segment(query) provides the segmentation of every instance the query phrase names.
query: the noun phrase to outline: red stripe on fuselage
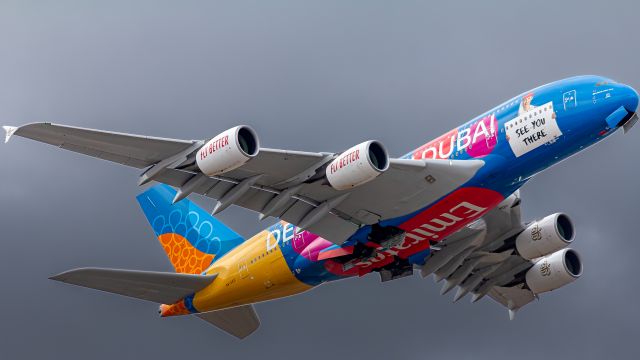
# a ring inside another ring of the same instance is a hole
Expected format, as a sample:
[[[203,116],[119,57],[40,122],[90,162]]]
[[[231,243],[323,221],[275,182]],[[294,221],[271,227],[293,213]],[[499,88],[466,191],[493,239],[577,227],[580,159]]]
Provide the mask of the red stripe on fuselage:
[[[501,202],[504,198],[501,194],[493,190],[476,187],[465,187],[456,190],[439,201],[398,226],[407,232],[402,244],[386,249],[380,248],[374,257],[362,260],[356,264],[349,274],[344,275],[352,275],[357,268],[357,274],[361,276],[373,270],[384,266],[392,262],[395,256],[405,258],[429,248],[431,242],[438,242],[453,234],[465,226],[481,217]],[[334,272],[337,265],[331,268],[327,267],[329,271]]]
[[[459,230],[466,225],[478,219],[501,202],[504,198],[501,194],[493,190],[476,187],[464,187],[453,192],[432,206],[426,209],[398,226],[407,232],[404,243],[398,246],[398,256],[405,258],[420,251],[427,249],[430,241],[438,242]]]

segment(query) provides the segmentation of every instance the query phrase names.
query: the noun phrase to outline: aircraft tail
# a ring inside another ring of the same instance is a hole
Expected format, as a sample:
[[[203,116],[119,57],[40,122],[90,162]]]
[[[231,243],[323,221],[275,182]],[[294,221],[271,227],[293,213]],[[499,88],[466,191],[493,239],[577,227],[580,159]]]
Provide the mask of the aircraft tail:
[[[176,272],[180,273],[199,274],[205,270],[217,259],[244,241],[241,236],[198,206],[187,199],[182,200],[174,204],[173,200],[177,191],[167,185],[161,184],[150,188],[136,197],[146,217],[164,249]]]

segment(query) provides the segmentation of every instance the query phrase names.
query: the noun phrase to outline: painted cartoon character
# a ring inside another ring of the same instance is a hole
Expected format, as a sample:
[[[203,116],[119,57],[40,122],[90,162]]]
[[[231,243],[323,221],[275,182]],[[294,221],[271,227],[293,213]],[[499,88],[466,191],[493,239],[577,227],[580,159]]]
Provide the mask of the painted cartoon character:
[[[518,116],[523,114],[535,108],[536,107],[531,104],[533,97],[534,93],[529,93],[522,98],[518,112]]]
[[[518,112],[518,116],[519,116],[532,110],[536,108],[537,107],[531,104],[533,99],[534,94],[533,93],[529,93],[523,97],[520,104],[520,106]],[[555,119],[556,117],[555,111],[551,114],[552,119]]]

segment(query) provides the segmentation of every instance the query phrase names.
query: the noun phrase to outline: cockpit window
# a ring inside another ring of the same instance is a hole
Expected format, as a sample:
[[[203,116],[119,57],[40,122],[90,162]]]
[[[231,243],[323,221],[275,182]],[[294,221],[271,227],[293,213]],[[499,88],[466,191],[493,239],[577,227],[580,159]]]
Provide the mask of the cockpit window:
[[[607,85],[616,84],[617,82],[611,79],[605,78],[595,84],[596,87],[598,87]]]

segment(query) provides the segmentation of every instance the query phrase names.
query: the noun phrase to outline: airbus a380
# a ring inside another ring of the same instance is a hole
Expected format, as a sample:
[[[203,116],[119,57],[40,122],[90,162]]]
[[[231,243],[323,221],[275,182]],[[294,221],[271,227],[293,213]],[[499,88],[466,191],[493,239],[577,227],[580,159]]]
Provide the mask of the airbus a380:
[[[142,136],[44,123],[5,128],[7,141],[13,135],[51,144],[65,149],[144,170],[139,178],[139,185],[158,182],[136,198],[176,271],[172,273],[97,268],[72,269],[51,279],[159,303],[161,316],[187,315],[192,314],[237,337],[244,338],[258,328],[259,321],[252,304],[303,292],[326,282],[377,272],[383,282],[414,274],[414,270],[443,282],[442,294],[457,288],[455,302],[469,293],[473,302],[488,296],[507,308],[510,316],[541,294],[565,286],[582,275],[583,266],[578,252],[568,247],[576,237],[573,224],[568,215],[559,212],[529,223],[521,220],[519,188],[537,173],[610,136],[622,127],[625,133],[637,122],[638,93],[632,88],[601,76],[578,76],[543,85],[511,99],[401,157],[391,158],[380,141],[365,141],[341,153],[319,153],[261,148],[256,132],[248,126],[236,126],[206,141],[190,141]],[[258,212],[261,219],[274,216],[280,221],[247,240],[213,217],[232,204]],[[195,193],[218,200],[211,214],[184,198]]]

